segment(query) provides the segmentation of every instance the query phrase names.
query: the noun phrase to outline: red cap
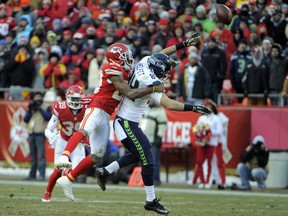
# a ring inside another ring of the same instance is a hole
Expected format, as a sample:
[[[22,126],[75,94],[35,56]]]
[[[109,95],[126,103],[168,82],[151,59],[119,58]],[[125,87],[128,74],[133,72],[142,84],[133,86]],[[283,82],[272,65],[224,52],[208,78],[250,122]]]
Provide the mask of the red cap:
[[[164,25],[169,26],[169,20],[163,18],[158,21],[158,25]]]
[[[72,36],[72,31],[70,30],[66,30],[61,34],[64,36],[68,35]]]

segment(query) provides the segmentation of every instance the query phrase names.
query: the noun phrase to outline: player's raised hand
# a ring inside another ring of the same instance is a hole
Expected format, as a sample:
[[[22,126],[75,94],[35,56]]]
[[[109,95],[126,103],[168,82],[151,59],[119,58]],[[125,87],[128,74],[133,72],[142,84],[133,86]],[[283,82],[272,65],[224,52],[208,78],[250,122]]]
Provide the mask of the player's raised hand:
[[[206,115],[208,115],[212,113],[212,110],[208,107],[202,104],[198,105],[193,105],[193,110],[191,111],[198,113]]]
[[[190,46],[195,45],[199,42],[200,37],[201,37],[199,33],[195,32],[189,37],[189,38],[184,41],[183,40],[183,45],[186,47]]]

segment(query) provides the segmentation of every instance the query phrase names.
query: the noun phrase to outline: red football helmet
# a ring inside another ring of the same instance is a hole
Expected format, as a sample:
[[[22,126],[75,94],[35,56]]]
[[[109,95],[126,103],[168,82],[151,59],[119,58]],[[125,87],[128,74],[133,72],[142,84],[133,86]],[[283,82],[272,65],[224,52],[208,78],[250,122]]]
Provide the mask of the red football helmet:
[[[73,85],[69,87],[66,92],[66,99],[68,106],[72,109],[81,109],[82,107],[82,103],[81,105],[80,100],[84,97],[84,93],[81,87],[77,85]]]
[[[132,68],[134,63],[134,59],[132,53],[128,47],[125,44],[121,43],[115,43],[111,45],[110,45],[107,50],[106,53],[106,57],[108,62],[111,63],[116,63],[122,66],[127,71],[128,71]]]

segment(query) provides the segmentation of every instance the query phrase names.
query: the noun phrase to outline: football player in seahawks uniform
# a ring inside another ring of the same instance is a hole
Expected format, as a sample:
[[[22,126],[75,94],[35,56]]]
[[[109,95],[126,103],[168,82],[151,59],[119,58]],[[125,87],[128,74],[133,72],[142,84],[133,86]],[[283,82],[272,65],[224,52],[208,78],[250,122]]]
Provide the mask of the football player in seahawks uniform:
[[[66,101],[62,101],[56,102],[53,106],[53,114],[49,122],[45,131],[45,135],[49,142],[51,146],[55,149],[54,154],[54,162],[56,162],[61,155],[69,139],[73,133],[77,131],[82,120],[87,106],[80,105],[80,100],[84,97],[84,92],[80,86],[76,85],[72,85],[67,89],[66,94]],[[53,190],[57,179],[61,177],[63,170],[55,168],[50,176],[45,192],[42,199],[43,202],[50,202]],[[80,161],[85,157],[85,149],[83,143],[79,143],[75,150],[71,153],[70,158],[72,164],[72,168],[75,168]],[[61,127],[60,131],[58,131],[58,123],[60,123]]]
[[[108,47],[106,52],[107,64],[103,65],[99,80],[94,80],[97,84],[93,97],[87,100],[88,106],[78,131],[73,134],[64,150],[58,160],[55,164],[56,168],[71,167],[72,163],[68,160],[70,155],[81,140],[89,136],[91,154],[86,157],[66,176],[62,176],[57,180],[57,184],[61,187],[65,194],[65,196],[71,200],[74,200],[74,196],[72,192],[72,182],[81,174],[93,167],[104,155],[109,138],[110,130],[109,121],[110,123],[110,116],[118,106],[123,95],[132,100],[144,96],[153,92],[164,92],[164,86],[160,83],[153,87],[140,88],[136,89],[131,89],[128,84],[129,73],[134,66],[134,61],[132,53],[126,45],[122,43],[115,43]]]
[[[211,113],[211,110],[207,107],[203,105],[188,105],[168,98],[165,93],[154,92],[150,94],[134,100],[124,97],[119,106],[117,115],[114,121],[114,130],[117,137],[129,152],[120,158],[104,168],[97,169],[96,173],[97,181],[102,190],[106,190],[107,177],[112,173],[125,166],[140,162],[142,166],[142,177],[146,194],[146,202],[144,206],[145,209],[157,212],[159,214],[167,214],[171,211],[160,204],[155,194],[153,178],[154,170],[154,163],[151,148],[151,144],[146,136],[139,126],[139,122],[151,97],[158,103],[167,109],[178,111],[190,111],[205,114]],[[199,36],[196,32],[188,39],[179,44],[166,48],[159,53],[144,57],[136,66],[134,71],[129,81],[130,87],[140,89],[149,86],[154,86],[161,83],[168,76],[171,69],[171,61],[168,56],[180,49],[189,46],[194,45],[199,41]]]

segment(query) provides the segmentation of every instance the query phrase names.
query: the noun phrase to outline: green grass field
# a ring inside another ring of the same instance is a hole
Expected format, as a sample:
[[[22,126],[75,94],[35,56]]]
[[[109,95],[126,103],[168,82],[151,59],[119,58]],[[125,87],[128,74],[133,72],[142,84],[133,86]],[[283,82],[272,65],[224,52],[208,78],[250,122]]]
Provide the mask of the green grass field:
[[[43,215],[76,216],[80,215],[113,216],[139,216],[158,215],[153,212],[145,211],[143,207],[145,199],[145,195],[144,188],[133,187],[129,187],[125,185],[108,185],[105,192],[101,191],[99,187],[94,183],[82,184],[74,184],[73,189],[76,200],[72,202],[66,199],[60,188],[55,187],[51,203],[42,203],[41,199],[47,182],[29,182],[5,179],[0,181],[0,215],[10,216],[27,215]],[[223,191],[219,191],[215,189],[205,190],[196,189],[191,186],[170,185],[172,184],[156,188],[156,192],[157,196],[162,198],[162,203],[167,207],[171,209],[170,215],[177,216],[240,216],[284,216],[288,216],[288,197],[287,190],[280,190],[258,191],[244,192],[227,190]]]

